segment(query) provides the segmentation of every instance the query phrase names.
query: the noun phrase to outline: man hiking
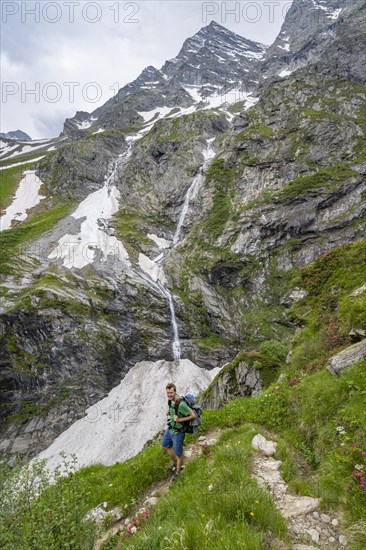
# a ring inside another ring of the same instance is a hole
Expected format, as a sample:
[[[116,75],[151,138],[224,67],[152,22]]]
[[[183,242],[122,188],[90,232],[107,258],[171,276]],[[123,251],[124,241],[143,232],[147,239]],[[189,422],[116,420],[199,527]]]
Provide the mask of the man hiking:
[[[168,425],[169,425],[164,434],[162,442],[162,447],[169,455],[173,461],[173,465],[169,468],[175,472],[175,477],[179,476],[183,462],[183,444],[185,436],[184,425],[182,422],[190,421],[196,418],[195,414],[176,392],[176,387],[172,382],[166,385],[166,392],[169,404],[169,410],[166,412],[169,417]]]

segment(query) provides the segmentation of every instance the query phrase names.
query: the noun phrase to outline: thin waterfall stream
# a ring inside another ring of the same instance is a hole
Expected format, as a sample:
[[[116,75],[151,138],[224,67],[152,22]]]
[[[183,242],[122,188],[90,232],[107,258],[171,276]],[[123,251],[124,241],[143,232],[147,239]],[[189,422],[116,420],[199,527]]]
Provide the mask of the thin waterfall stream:
[[[163,252],[153,260],[151,260],[141,253],[139,257],[139,263],[142,270],[148,277],[144,276],[144,279],[163,295],[168,300],[171,316],[171,321],[173,332],[173,341],[172,345],[173,357],[175,361],[181,360],[181,348],[173,298],[172,293],[168,290],[165,275],[162,264],[166,254]],[[205,150],[203,152],[204,162],[195,178],[187,191],[180,216],[177,225],[172,244],[174,246],[180,242],[180,235],[189,210],[190,203],[195,197],[204,179],[204,174],[209,164],[215,155],[212,145],[214,138],[208,140]]]

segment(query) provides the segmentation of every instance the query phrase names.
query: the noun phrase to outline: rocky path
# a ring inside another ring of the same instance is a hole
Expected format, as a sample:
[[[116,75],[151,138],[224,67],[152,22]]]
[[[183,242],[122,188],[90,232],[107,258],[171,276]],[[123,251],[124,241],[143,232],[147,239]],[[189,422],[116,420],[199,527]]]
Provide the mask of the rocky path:
[[[139,524],[148,518],[153,508],[157,503],[159,498],[165,494],[170,488],[172,481],[172,477],[155,483],[142,495],[128,518],[123,518],[119,507],[106,511],[108,503],[103,503],[94,509],[85,516],[84,520],[88,521],[92,519],[100,526],[108,519],[113,525],[101,535],[94,545],[93,550],[99,550],[104,542],[112,535],[117,535],[125,533],[127,536],[136,532]],[[184,454],[186,463],[202,454],[203,450],[209,446],[215,445],[219,437],[220,429],[215,429],[200,437],[193,443],[187,446]]]
[[[273,458],[276,450],[276,443],[265,439],[262,435],[257,434],[253,439],[252,444],[259,452],[254,455],[253,464],[253,474],[260,487],[265,488],[269,491],[277,507],[285,518],[291,533],[292,545],[293,550],[314,550],[320,548],[325,550],[332,549],[347,549],[347,539],[341,532],[339,528],[339,518],[319,512],[320,499],[292,494],[283,478],[279,470],[282,462]]]
[[[269,491],[277,507],[285,518],[290,531],[291,549],[296,550],[348,550],[346,538],[339,528],[339,518],[325,514],[319,511],[320,499],[294,494],[290,491],[280,472],[281,461],[272,458],[276,451],[276,443],[265,439],[262,435],[258,434],[253,438],[252,445],[257,451],[253,458],[253,476],[261,487]],[[100,550],[104,542],[112,535],[123,535],[128,536],[134,534],[138,528],[148,517],[160,498],[170,489],[172,478],[168,478],[155,483],[142,495],[136,505],[127,518],[123,518],[119,507],[106,511],[107,503],[103,503],[89,513],[84,519],[88,520],[92,519],[101,527],[107,519],[111,525],[101,536],[94,545],[94,550]],[[186,463],[200,455],[209,446],[215,445],[220,435],[220,429],[215,429],[200,437],[185,449],[185,459]]]

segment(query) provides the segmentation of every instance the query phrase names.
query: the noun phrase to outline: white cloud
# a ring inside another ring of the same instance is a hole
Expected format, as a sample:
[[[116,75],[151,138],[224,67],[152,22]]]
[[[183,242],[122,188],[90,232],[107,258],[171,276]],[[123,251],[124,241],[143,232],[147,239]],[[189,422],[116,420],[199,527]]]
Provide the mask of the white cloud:
[[[152,65],[160,68],[166,60],[176,55],[185,39],[194,34],[213,19],[241,35],[253,40],[272,43],[281,28],[283,7],[280,2],[254,2],[258,9],[246,10],[247,2],[150,1],[124,2],[109,1],[95,2],[83,0],[74,3],[74,22],[70,22],[70,2],[57,2],[2,2],[2,41],[1,70],[2,74],[1,131],[21,129],[35,138],[56,136],[61,131],[64,118],[73,116],[77,110],[93,111],[116,93],[119,87],[136,78],[145,66]],[[235,14],[226,13],[238,4],[241,9]],[[39,22],[35,22],[35,15],[28,12],[32,9],[38,11]],[[75,82],[74,94],[70,94],[71,87],[70,82]],[[60,15],[60,20],[54,24],[49,21]],[[101,19],[95,23],[87,22],[97,16]],[[19,11],[11,15],[16,5]],[[95,87],[88,84],[95,81]]]

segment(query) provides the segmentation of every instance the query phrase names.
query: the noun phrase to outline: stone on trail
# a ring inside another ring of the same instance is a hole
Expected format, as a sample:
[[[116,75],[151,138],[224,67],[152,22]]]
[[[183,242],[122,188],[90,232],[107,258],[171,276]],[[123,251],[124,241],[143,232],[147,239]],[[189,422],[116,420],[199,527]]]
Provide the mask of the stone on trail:
[[[287,518],[291,516],[297,516],[309,513],[319,507],[320,499],[304,496],[300,496],[286,495],[286,502],[284,506],[282,511],[283,515]]]
[[[262,452],[266,455],[269,456],[273,455],[276,451],[277,444],[275,442],[266,440],[261,434],[256,434],[258,435],[255,435],[252,441],[252,446],[256,449]]]

